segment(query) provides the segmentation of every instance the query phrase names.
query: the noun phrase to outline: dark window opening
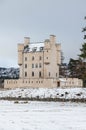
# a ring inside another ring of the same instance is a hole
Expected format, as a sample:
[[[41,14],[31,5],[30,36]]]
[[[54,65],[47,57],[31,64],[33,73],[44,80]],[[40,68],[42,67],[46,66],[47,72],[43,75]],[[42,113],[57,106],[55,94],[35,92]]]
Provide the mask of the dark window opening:
[[[34,64],[32,64],[32,68],[34,68]]]
[[[50,71],[49,73],[49,78],[50,76]]]
[[[25,57],[25,61],[27,61],[27,57]]]
[[[40,55],[39,60],[42,60],[42,57]]]
[[[34,56],[33,55],[32,60],[34,60]]]
[[[32,77],[34,77],[34,72],[32,72]]]
[[[25,68],[27,68],[27,64],[25,64]]]
[[[56,76],[57,78],[57,74],[56,72]]]
[[[41,72],[39,72],[39,77],[41,77]]]
[[[27,77],[27,72],[25,72],[25,77]]]
[[[38,68],[38,64],[36,64],[36,68]]]
[[[42,67],[40,62],[39,64],[39,68],[41,68]]]
[[[36,52],[37,48],[38,47],[35,47],[31,49],[33,50],[31,51]]]
[[[43,51],[44,47],[40,47],[40,51]]]

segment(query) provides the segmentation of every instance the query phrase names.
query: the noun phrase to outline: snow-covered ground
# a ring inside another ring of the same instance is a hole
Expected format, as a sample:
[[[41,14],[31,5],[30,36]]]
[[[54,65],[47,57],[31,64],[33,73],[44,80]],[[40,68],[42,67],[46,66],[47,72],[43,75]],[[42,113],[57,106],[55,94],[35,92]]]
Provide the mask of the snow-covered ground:
[[[0,101],[0,130],[86,130],[86,104],[82,103],[74,103],[66,102],[68,103],[58,102],[28,102],[27,104],[23,104],[23,101],[19,101],[19,103],[17,104],[14,103],[14,101]]]
[[[0,90],[0,97],[19,97],[26,98],[24,97],[29,98],[27,97],[32,98],[30,97],[35,98],[37,97],[42,98],[65,98],[67,99],[76,98],[74,99],[79,98],[77,99],[85,98],[86,100],[86,88],[67,88],[69,89],[65,88],[67,89],[57,88],[50,89],[46,88],[40,88],[36,89],[35,87],[35,89],[29,88],[30,89],[26,88],[28,89],[21,88],[17,88],[17,89],[4,90]]]

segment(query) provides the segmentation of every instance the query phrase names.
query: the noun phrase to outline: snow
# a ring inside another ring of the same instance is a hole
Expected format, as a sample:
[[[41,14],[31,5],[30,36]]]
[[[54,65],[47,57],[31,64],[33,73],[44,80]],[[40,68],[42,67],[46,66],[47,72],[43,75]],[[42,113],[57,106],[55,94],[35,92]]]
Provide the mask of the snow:
[[[0,130],[86,130],[86,104],[82,103],[73,103],[67,102],[69,103],[55,102],[28,102],[27,104],[23,104],[22,101],[17,104],[14,103],[14,101],[0,101]]]
[[[66,89],[58,88],[49,89],[47,88],[33,88],[35,89],[31,88],[25,88],[27,89],[23,88],[15,88],[17,89],[4,90],[0,90],[0,97],[17,97],[21,96],[23,98],[27,97],[29,98],[33,97],[34,98],[38,96],[40,97],[38,98],[51,98],[49,97],[54,98],[64,98],[68,99],[75,98],[79,99],[83,98],[86,99],[86,88],[64,88]]]
[[[65,82],[66,82],[66,79],[59,78],[60,81]]]
[[[4,77],[15,78],[19,77],[19,68],[0,68],[0,78],[1,76],[3,80]]]
[[[30,52],[34,51],[35,48],[37,50],[35,51],[40,51],[40,48],[43,47],[44,47],[44,43],[42,42],[38,43],[30,43],[28,48],[25,48],[24,52]]]

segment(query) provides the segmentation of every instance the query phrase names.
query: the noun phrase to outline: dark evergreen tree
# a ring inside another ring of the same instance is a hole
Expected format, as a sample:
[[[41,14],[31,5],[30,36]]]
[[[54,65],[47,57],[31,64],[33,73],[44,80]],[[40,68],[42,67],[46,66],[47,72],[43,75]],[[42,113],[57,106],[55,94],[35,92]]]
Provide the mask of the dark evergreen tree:
[[[84,43],[83,45],[82,43],[82,48],[80,49],[81,53],[79,56],[84,62],[86,59],[86,43]]]
[[[86,25],[82,30],[83,33],[84,31],[84,43],[82,44],[82,48],[80,49],[81,53],[79,56],[79,57],[82,61],[82,63],[80,67],[81,69],[81,77],[83,80],[85,88],[86,86]],[[86,21],[86,16],[84,18]]]

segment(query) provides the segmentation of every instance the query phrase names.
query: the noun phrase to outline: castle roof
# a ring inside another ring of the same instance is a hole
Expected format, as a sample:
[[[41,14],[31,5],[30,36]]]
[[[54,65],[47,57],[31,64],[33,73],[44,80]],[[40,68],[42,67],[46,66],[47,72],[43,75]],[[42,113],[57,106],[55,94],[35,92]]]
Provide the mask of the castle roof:
[[[36,43],[31,43],[27,46],[25,46],[24,51],[25,52],[34,52],[43,51],[44,47],[44,42],[34,42]]]

